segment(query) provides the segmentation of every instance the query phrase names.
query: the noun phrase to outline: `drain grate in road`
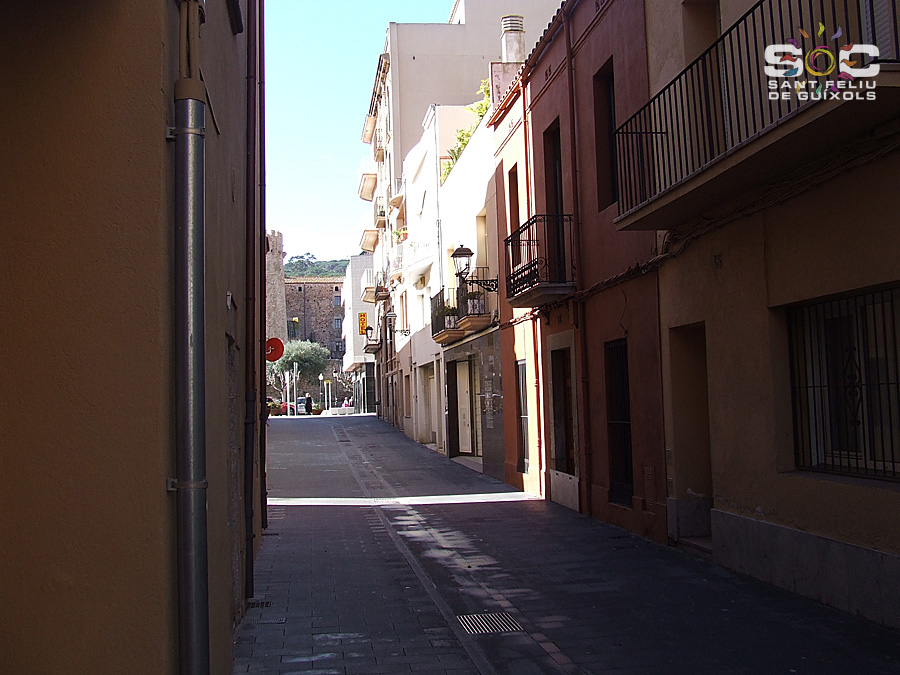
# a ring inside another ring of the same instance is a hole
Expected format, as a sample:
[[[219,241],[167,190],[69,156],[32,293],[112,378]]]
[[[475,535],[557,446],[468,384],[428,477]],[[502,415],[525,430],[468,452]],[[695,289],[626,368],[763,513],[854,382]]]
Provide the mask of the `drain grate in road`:
[[[492,613],[461,615],[457,617],[461,624],[468,634],[487,634],[513,632],[522,631],[522,626],[512,617],[507,613],[504,612],[500,613]]]
[[[267,608],[272,606],[272,601],[247,601],[247,608]]]
[[[257,625],[271,625],[286,624],[286,618],[272,619],[263,619],[245,618],[243,622],[244,624]]]

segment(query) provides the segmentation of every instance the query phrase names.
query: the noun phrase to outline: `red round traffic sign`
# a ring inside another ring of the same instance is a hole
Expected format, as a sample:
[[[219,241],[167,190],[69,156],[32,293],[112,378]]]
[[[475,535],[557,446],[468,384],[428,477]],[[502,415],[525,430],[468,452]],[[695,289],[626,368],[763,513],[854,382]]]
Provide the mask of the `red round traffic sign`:
[[[273,337],[268,339],[266,342],[266,359],[271,362],[277,361],[284,354],[285,348],[284,343],[278,338]]]

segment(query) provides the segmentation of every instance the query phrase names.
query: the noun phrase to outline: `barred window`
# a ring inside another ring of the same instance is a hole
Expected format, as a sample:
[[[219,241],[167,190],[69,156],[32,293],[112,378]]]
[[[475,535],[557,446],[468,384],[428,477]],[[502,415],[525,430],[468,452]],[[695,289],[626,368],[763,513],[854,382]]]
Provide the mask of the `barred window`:
[[[796,458],[798,467],[847,474],[899,480],[900,476],[900,391],[898,335],[900,331],[900,287],[813,304],[789,310],[789,322],[793,408]]]

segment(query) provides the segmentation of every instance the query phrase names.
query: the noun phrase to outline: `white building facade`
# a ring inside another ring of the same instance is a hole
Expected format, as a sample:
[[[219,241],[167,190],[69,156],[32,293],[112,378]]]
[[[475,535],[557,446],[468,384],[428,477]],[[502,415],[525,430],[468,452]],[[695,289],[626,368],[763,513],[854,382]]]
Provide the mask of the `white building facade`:
[[[472,304],[484,316],[467,321],[471,330],[457,331],[458,317],[457,287],[450,255],[464,238],[474,255],[471,264],[487,273],[487,251],[476,240],[479,214],[483,209],[487,186],[480,186],[482,206],[463,226],[464,233],[448,235],[442,225],[441,168],[456,140],[456,131],[470,127],[477,119],[466,107],[477,101],[482,80],[493,78],[491,63],[501,61],[501,23],[506,15],[526,15],[535,27],[545,26],[560,4],[555,0],[457,0],[446,24],[389,24],[383,53],[380,57],[361,139],[372,149],[360,172],[359,197],[373,203],[372,224],[364,228],[360,247],[372,253],[373,271],[367,297],[376,302],[373,326],[366,350],[376,355],[376,397],[379,402],[378,413],[414,439],[447,454],[480,455],[474,414],[482,407],[474,404],[462,413],[467,420],[459,433],[458,391],[448,399],[448,380],[441,342],[456,340],[488,327],[492,322],[489,309]],[[471,371],[456,370],[449,376],[451,388],[463,372],[463,381],[471,383]],[[493,151],[483,160],[489,174],[493,169]],[[436,330],[433,324],[436,314],[442,330]],[[470,387],[468,396],[484,387]],[[523,30],[518,43],[526,43]]]

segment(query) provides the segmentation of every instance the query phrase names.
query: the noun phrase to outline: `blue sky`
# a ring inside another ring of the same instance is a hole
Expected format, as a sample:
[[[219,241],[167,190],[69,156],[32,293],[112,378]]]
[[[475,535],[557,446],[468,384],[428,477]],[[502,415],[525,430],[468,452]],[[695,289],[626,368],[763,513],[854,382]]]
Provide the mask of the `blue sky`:
[[[283,232],[287,257],[310,252],[321,260],[336,259],[359,253],[362,217],[371,217],[371,204],[359,199],[357,191],[360,161],[370,150],[360,139],[371,95],[378,58],[383,48],[388,22],[447,22],[454,0],[353,0],[338,4],[300,0],[266,0],[267,228]]]

